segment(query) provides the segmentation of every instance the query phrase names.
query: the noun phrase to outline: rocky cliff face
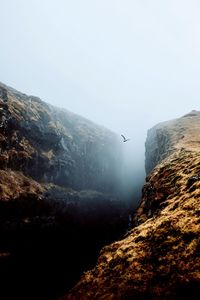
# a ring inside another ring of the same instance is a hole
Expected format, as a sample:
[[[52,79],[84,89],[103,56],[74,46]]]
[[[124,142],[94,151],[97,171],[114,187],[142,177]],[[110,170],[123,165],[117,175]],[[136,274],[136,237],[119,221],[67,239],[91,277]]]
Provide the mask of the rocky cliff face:
[[[102,299],[112,300],[153,299],[198,299],[200,292],[200,175],[200,112],[194,111],[179,119],[159,124],[149,131],[146,144],[146,167],[148,174],[146,183],[143,189],[143,195],[140,205],[134,215],[134,227],[123,239],[103,248],[95,268],[84,274],[79,282],[63,299]]]
[[[0,169],[18,171],[31,178],[42,183],[51,183],[65,187],[70,187],[77,190],[90,189],[111,193],[115,191],[119,183],[120,157],[120,145],[118,139],[112,132],[68,111],[56,108],[43,102],[38,98],[32,96],[28,96],[4,85],[0,83],[0,145],[1,149],[0,156]]]
[[[119,182],[121,165],[120,145],[117,136],[108,130],[66,110],[55,108],[32,96],[28,96],[0,83],[0,280],[1,284],[0,293],[0,299],[55,299],[75,284],[82,272],[93,266],[101,247],[119,237],[127,226],[127,212],[123,203],[119,199],[120,186]],[[79,252],[81,248],[81,256]]]

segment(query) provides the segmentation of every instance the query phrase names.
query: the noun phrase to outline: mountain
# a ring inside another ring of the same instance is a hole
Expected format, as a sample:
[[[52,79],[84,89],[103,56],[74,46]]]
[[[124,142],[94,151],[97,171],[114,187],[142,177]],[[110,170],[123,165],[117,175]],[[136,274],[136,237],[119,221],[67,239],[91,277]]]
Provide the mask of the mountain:
[[[52,183],[59,186],[68,187],[78,190],[91,189],[106,192],[113,192],[119,183],[120,157],[120,144],[116,135],[110,131],[82,117],[63,109],[56,108],[47,104],[36,97],[25,95],[0,83],[0,141],[1,145],[0,162],[0,168],[4,170],[12,169],[13,171],[20,172],[29,177],[43,184]]]
[[[123,239],[104,247],[101,252],[95,267],[83,275],[75,287],[62,299],[103,300],[161,299],[165,300],[186,299],[198,299],[200,294],[200,163],[200,112],[194,111],[180,118],[167,122],[161,123],[149,130],[146,145],[146,168],[148,175],[143,190],[143,194],[140,205],[133,216],[134,226]]]
[[[121,189],[120,184],[120,174],[122,165],[121,144],[116,134],[80,116],[66,110],[54,107],[33,96],[28,96],[12,88],[0,83],[0,276],[1,284],[0,299],[10,299],[14,297],[21,299],[55,299],[75,284],[82,272],[93,266],[102,246],[120,237],[127,227],[128,213],[126,206],[120,198]],[[81,256],[79,252],[81,248]]]

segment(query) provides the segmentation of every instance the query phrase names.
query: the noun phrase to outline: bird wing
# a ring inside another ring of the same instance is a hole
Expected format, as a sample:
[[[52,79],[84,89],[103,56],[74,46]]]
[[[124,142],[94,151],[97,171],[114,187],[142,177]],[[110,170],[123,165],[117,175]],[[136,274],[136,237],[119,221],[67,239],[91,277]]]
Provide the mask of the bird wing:
[[[124,140],[126,140],[125,136],[121,134],[121,136],[122,136]]]

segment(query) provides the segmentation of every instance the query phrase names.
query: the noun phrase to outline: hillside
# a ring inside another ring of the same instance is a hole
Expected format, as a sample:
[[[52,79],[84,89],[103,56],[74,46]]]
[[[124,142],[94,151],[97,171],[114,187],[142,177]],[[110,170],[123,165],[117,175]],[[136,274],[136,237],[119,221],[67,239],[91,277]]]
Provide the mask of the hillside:
[[[114,191],[119,182],[118,172],[120,169],[120,144],[118,139],[114,133],[82,117],[63,109],[56,108],[44,102],[36,97],[25,95],[0,83],[0,144],[1,148],[0,159],[0,168],[20,171],[24,174],[42,183],[53,183],[60,186],[69,187],[80,190],[83,189],[92,189],[106,192],[110,192]]]
[[[55,299],[73,286],[83,272],[94,265],[98,254],[102,246],[121,236],[127,226],[128,212],[126,206],[120,199],[120,173],[122,160],[121,151],[121,145],[117,136],[112,132],[84,118],[66,110],[54,107],[33,96],[28,96],[0,83],[0,278],[1,284],[0,299],[11,299],[15,297],[19,299]],[[79,255],[80,246],[83,252]]]
[[[200,112],[194,111],[178,119],[162,123],[149,130],[146,145],[146,169],[149,173],[146,180],[140,205],[134,215],[134,226],[123,239],[103,248],[94,269],[85,273],[77,284],[63,299],[98,300],[103,300],[164,299],[199,299],[200,289],[200,190]]]

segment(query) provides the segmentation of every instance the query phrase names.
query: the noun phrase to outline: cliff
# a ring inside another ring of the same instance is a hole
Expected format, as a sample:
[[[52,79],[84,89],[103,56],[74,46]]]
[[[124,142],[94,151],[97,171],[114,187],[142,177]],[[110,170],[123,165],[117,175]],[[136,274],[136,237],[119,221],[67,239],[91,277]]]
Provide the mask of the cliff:
[[[121,154],[121,145],[116,135],[112,132],[82,117],[63,109],[54,107],[33,96],[28,96],[0,83],[0,279],[1,283],[0,294],[0,299],[55,299],[74,285],[83,271],[94,266],[99,250],[106,244],[120,237],[127,225],[127,210],[124,204],[119,200],[120,186]]]
[[[146,167],[148,175],[143,190],[143,195],[139,206],[134,215],[134,226],[123,239],[103,248],[100,254],[97,264],[94,269],[85,273],[77,284],[63,299],[104,300],[161,299],[198,299],[200,291],[200,203],[200,136],[199,132],[200,124],[200,112],[194,111],[178,119],[162,123],[149,130],[146,145]]]
[[[43,184],[50,183],[61,186],[78,190],[88,189],[111,193],[114,192],[119,184],[120,156],[120,144],[118,139],[114,133],[82,117],[63,109],[60,109],[47,104],[38,98],[32,96],[28,96],[4,85],[0,83],[0,145],[1,149],[0,156],[0,169],[7,170],[11,169],[31,178]]]

